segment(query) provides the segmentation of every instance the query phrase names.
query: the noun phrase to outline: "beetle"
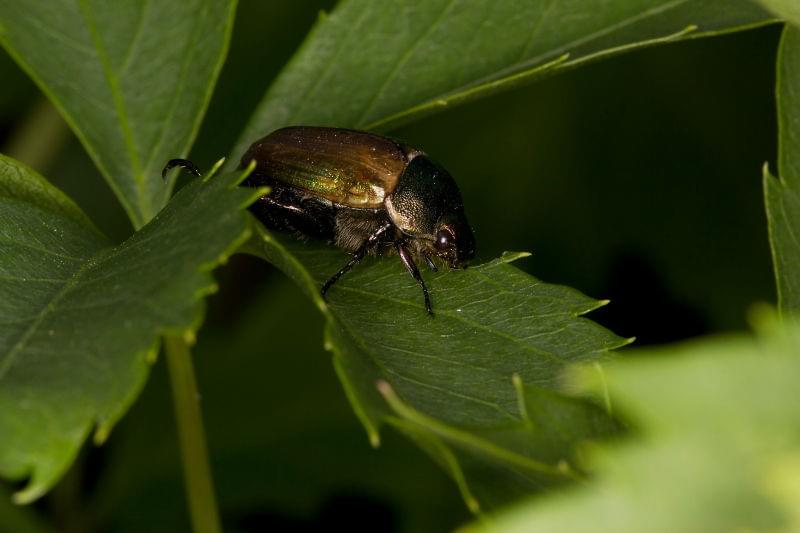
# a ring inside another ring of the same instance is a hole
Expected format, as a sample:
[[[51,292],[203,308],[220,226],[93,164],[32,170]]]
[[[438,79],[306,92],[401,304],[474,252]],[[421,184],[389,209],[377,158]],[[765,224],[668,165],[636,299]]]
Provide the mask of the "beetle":
[[[437,271],[435,257],[452,268],[463,268],[475,254],[475,238],[466,217],[459,188],[450,174],[424,152],[384,136],[350,129],[308,126],[294,126],[279,129],[254,142],[242,157],[240,168],[245,168],[255,160],[255,168],[243,184],[251,187],[269,186],[270,193],[258,199],[249,209],[267,228],[292,232],[302,237],[325,240],[352,254],[350,260],[321,287],[323,297],[334,284],[368,254],[398,254],[405,267],[422,289],[426,311],[433,315],[429,293],[416,262],[422,259],[432,270]],[[169,162],[163,173],[176,165],[199,174],[194,164],[178,159]]]

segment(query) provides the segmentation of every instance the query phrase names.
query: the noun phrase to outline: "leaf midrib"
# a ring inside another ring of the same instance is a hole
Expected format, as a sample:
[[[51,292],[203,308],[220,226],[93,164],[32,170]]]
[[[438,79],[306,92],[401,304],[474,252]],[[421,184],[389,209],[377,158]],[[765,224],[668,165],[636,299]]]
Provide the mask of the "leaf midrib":
[[[689,0],[672,0],[609,26],[526,60],[519,60],[490,74],[470,81],[470,82],[424,99],[413,106],[399,110],[382,117],[378,117],[366,124],[362,122],[368,113],[364,113],[355,126],[370,130],[380,127],[395,117],[403,116],[417,108],[425,106],[437,101],[446,101],[462,95],[479,86],[502,81],[505,78],[513,76],[530,68],[534,68],[548,57],[556,57],[568,49],[585,44],[593,40],[612,33],[637,22],[657,15],[685,4]],[[532,43],[525,46],[529,49]],[[532,32],[536,31],[540,28],[534,28]],[[388,83],[387,79],[384,84]]]
[[[525,343],[524,339],[517,338],[494,329],[469,319],[460,314],[444,310],[438,310],[435,315],[445,316],[470,327],[474,327],[493,334],[520,346],[524,350],[560,363],[565,365],[565,361],[552,353],[540,350]],[[352,287],[343,285],[339,289],[369,296],[373,298],[412,307],[423,312],[424,308],[422,305],[406,300],[391,297],[384,294],[375,293]],[[557,313],[552,316],[568,315],[565,313]]]
[[[381,96],[402,67],[407,63],[413,53],[421,44],[426,39],[437,29],[457,1],[458,0],[449,0],[445,7],[431,24],[420,38],[416,39],[412,46],[408,47],[386,77],[384,81],[367,104],[359,119],[354,123],[361,125],[372,110]]]
[[[112,250],[108,248],[103,248],[84,260],[82,264],[70,274],[63,286],[48,300],[40,311],[35,316],[31,324],[20,337],[7,353],[6,357],[0,364],[0,382],[3,379],[12,366],[17,356],[24,348],[26,344],[33,334],[37,331],[39,326],[44,320],[49,315],[56,310],[56,306],[78,283],[86,271],[99,262],[99,259],[108,254]]]
[[[491,408],[513,420],[518,420],[500,405],[492,402],[446,389],[411,378],[397,372],[386,367],[383,363],[368,347],[363,338],[355,334],[348,325],[339,320],[333,319],[340,327],[353,341],[370,359],[385,376],[392,375],[419,386],[427,388],[482,405]]]
[[[186,86],[188,79],[187,73],[191,60],[195,55],[196,44],[199,33],[193,30],[187,48],[191,51],[183,56],[183,60],[178,78],[178,89],[174,91],[170,108],[163,120],[165,126],[160,129],[158,139],[150,151],[150,156],[144,167],[145,169],[149,169],[160,148],[164,141],[167,129],[166,125],[172,120]],[[196,25],[202,23],[208,14],[209,8],[209,3],[203,2],[199,16],[194,19]],[[191,143],[191,136],[189,140]]]
[[[82,17],[94,44],[98,59],[101,64],[105,80],[108,85],[119,121],[119,127],[123,137],[132,171],[131,176],[134,182],[139,203],[137,216],[142,220],[133,220],[136,227],[141,227],[152,215],[152,206],[146,194],[143,179],[143,174],[139,157],[130,126],[124,97],[119,89],[118,80],[112,68],[102,41],[92,16],[91,10],[87,4],[87,0],[78,0]]]
[[[339,56],[351,39],[358,37],[357,32],[354,31],[349,34],[348,38],[341,40],[338,48],[322,72],[316,78],[310,88],[306,91],[302,100],[296,109],[288,123],[290,125],[295,123],[297,119],[302,113],[310,100],[310,96],[323,82],[325,78],[331,70]],[[359,18],[353,26],[354,28],[358,28],[369,13],[369,9],[365,9]]]

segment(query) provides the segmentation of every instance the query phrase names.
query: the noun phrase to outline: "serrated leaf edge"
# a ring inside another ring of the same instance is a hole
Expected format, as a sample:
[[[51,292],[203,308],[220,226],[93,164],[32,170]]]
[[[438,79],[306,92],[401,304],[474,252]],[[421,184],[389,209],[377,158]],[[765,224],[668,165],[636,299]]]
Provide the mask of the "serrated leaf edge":
[[[86,423],[79,442],[83,443],[92,433],[95,445],[102,445],[107,439],[113,427],[128,410],[140,393],[149,376],[149,368],[156,359],[164,336],[171,335],[194,337],[202,324],[205,314],[204,297],[215,292],[218,286],[211,275],[211,271],[239,250],[252,237],[252,226],[246,223],[241,234],[213,260],[198,264],[197,272],[207,280],[206,285],[197,289],[194,293],[195,314],[186,326],[181,325],[157,328],[153,342],[148,349],[134,353],[131,358],[134,364],[143,363],[138,380],[130,388],[128,393],[119,401],[117,409],[104,418],[92,417]],[[12,495],[13,501],[18,504],[27,504],[39,498],[50,489],[53,485],[69,468],[76,458],[81,446],[74,448],[60,468],[54,469],[48,479],[35,483],[35,475],[36,465],[31,465],[25,475],[29,481],[26,486]],[[263,194],[263,189],[255,189],[240,203],[240,208],[244,209]],[[232,187],[236,186],[244,180],[252,169],[248,168],[240,172]],[[222,166],[220,160],[204,178],[205,182],[212,178]],[[96,261],[97,255],[87,259],[75,273],[79,272]],[[125,244],[126,240],[122,244],[101,250],[99,254],[104,255]]]

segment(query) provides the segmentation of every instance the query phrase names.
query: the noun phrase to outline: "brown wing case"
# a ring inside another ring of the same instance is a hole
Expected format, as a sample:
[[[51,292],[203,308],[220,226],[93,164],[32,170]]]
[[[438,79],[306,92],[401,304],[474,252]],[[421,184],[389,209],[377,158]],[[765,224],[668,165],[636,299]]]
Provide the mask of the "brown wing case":
[[[409,159],[418,153],[384,137],[364,132],[334,128],[297,126],[280,129],[255,142],[243,156],[241,162],[243,168],[255,159],[256,167],[251,178],[279,181],[342,205],[359,208],[380,208],[386,195],[392,192]]]

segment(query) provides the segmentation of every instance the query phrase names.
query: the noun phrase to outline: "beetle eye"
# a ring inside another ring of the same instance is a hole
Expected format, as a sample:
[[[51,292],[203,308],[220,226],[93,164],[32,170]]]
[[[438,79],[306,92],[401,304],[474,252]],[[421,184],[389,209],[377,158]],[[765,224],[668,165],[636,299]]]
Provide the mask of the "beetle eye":
[[[445,227],[437,232],[435,238],[435,245],[437,249],[441,250],[445,250],[449,248],[453,245],[454,240],[454,236],[451,230]]]

